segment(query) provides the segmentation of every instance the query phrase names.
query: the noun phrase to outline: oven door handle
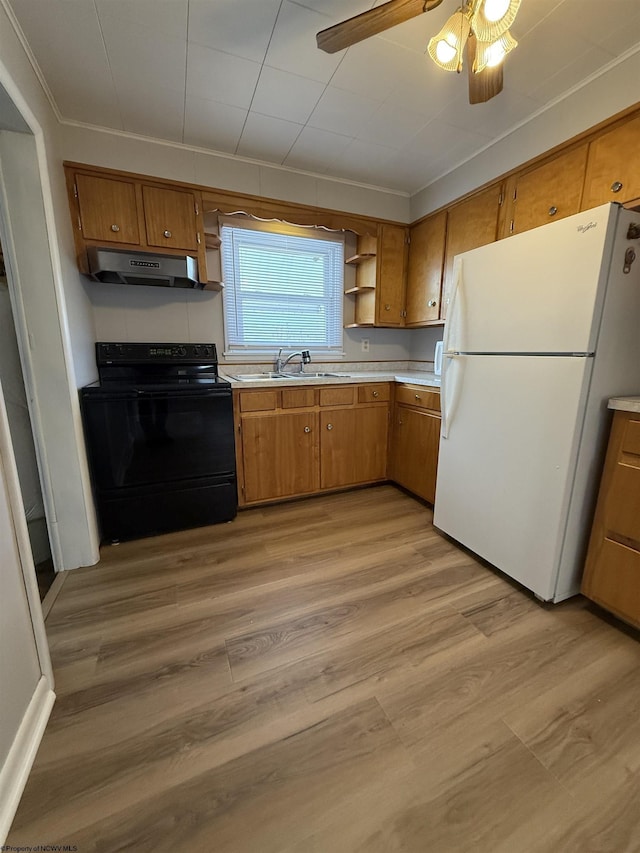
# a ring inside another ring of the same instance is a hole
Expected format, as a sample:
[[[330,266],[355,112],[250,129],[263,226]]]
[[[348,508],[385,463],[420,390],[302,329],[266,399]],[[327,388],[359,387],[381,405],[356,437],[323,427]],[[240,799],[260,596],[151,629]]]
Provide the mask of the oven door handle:
[[[177,388],[172,390],[152,391],[135,389],[135,395],[139,398],[155,398],[196,397],[208,397],[231,396],[231,390],[225,388],[215,389],[183,389]]]

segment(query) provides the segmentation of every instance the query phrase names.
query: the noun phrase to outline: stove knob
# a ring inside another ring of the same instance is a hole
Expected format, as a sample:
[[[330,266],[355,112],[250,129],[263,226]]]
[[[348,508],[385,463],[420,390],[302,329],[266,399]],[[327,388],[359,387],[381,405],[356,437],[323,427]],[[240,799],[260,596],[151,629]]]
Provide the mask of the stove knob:
[[[187,355],[187,351],[185,347],[181,346],[176,348],[174,352],[179,357],[183,357]]]
[[[199,346],[195,345],[193,347],[193,355],[195,356],[199,356],[201,353],[201,349]]]

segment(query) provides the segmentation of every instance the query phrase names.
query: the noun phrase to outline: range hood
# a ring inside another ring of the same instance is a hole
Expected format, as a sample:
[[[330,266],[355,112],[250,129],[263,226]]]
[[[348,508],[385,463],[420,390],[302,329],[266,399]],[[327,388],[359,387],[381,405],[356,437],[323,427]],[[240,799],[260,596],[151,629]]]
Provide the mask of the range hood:
[[[199,289],[203,287],[198,280],[197,259],[190,256],[179,256],[120,250],[90,246],[87,251],[90,277],[94,280],[107,283]]]

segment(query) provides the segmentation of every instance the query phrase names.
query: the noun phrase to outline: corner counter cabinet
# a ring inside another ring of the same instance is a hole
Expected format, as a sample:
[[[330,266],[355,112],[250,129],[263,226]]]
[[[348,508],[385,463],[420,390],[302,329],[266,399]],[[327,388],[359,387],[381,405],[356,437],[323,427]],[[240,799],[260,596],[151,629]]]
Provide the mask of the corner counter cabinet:
[[[583,594],[632,625],[640,628],[640,399],[637,412],[619,410],[615,412],[589,547],[582,587]]]

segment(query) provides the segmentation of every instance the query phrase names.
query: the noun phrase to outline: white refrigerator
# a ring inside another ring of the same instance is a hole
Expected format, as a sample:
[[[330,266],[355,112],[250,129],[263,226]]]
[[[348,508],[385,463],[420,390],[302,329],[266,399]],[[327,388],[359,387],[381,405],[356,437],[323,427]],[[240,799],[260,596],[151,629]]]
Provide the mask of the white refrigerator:
[[[445,330],[442,378],[442,429],[434,514],[434,525],[545,600],[558,602],[578,592],[610,422],[606,404],[610,397],[640,393],[640,242],[628,229],[640,220],[640,214],[609,204],[457,256]]]

